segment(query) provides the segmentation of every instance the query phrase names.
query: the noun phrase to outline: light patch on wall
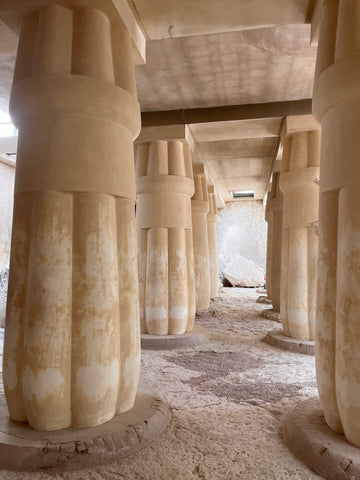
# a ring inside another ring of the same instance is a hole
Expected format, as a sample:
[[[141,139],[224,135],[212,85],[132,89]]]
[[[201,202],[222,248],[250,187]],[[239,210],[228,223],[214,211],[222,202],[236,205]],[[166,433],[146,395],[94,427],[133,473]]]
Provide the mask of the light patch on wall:
[[[59,369],[50,367],[45,369],[40,370],[35,374],[28,365],[26,366],[23,373],[23,388],[24,396],[31,399],[33,395],[34,395],[37,402],[41,403],[47,400],[49,396],[57,397],[62,394],[65,387],[65,379]]]

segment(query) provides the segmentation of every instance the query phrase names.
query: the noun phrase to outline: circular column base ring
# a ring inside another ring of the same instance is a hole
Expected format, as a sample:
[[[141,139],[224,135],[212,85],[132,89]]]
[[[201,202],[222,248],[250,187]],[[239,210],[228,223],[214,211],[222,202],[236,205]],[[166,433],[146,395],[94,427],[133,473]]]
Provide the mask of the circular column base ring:
[[[296,339],[289,337],[284,334],[282,330],[273,330],[267,334],[263,340],[265,342],[272,346],[295,353],[305,354],[306,355],[315,355],[315,342]]]
[[[111,420],[99,426],[88,428],[71,428],[48,432],[42,432],[31,429],[27,423],[15,422],[9,418],[7,408],[3,400],[0,406],[0,469],[19,471],[31,471],[60,472],[66,470],[73,470],[91,467],[102,464],[114,462],[134,453],[148,445],[164,431],[171,418],[171,411],[167,404],[155,396],[141,392],[137,394],[134,406],[130,411],[114,416]]]
[[[347,442],[345,436],[332,431],[326,424],[320,405],[319,398],[311,398],[298,404],[295,408],[287,412],[282,419],[281,424],[285,443],[300,460],[317,473],[328,480],[350,480],[360,478],[360,450]]]
[[[142,349],[151,350],[170,350],[180,348],[188,348],[205,343],[209,338],[209,334],[205,328],[195,325],[192,331],[176,335],[159,335],[141,334],[141,345]]]

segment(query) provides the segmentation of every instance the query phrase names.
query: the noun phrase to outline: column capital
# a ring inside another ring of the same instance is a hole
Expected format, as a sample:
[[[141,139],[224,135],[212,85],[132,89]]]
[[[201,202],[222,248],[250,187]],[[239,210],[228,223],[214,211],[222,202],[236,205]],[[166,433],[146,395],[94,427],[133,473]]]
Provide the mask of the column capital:
[[[77,8],[91,8],[101,11],[106,14],[112,23],[116,23],[121,20],[128,31],[132,41],[132,46],[133,60],[134,64],[144,64],[146,61],[146,38],[138,22],[126,0],[2,0],[0,3],[0,12],[8,12],[12,15],[8,17],[12,24],[16,24],[20,25],[22,17],[27,14],[46,6],[53,5],[60,5],[70,9]]]
[[[306,132],[311,131],[320,130],[320,125],[312,114],[306,114],[308,115],[291,116],[287,116],[284,121],[281,133],[281,143],[284,144],[287,137],[293,134],[301,132]]]

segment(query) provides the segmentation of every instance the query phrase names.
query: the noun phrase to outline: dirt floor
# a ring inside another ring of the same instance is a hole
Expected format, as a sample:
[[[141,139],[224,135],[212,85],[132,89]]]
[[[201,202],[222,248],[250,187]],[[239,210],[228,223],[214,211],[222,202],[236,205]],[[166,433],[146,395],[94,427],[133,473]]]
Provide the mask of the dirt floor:
[[[231,480],[235,479],[256,480],[321,479],[293,456],[281,440],[280,419],[284,412],[300,400],[317,395],[313,357],[278,350],[261,341],[269,330],[280,327],[278,323],[260,317],[261,311],[272,306],[256,303],[259,293],[254,289],[223,288],[218,298],[212,302],[209,311],[198,316],[196,322],[209,330],[211,336],[209,342],[194,348],[160,352],[144,351],[142,357],[142,370],[140,387],[153,392],[168,402],[172,408],[173,419],[167,429],[153,444],[134,455],[119,462],[91,469],[52,475],[41,473],[16,473],[0,471],[0,479],[43,480],[47,479],[90,480],[110,479],[171,480]]]

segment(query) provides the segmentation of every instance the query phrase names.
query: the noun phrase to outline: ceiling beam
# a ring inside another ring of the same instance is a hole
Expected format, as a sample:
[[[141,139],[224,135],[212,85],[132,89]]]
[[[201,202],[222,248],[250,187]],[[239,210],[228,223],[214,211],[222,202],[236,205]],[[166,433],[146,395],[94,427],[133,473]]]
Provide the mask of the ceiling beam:
[[[305,99],[303,100],[276,102],[236,105],[216,107],[188,109],[150,112],[141,112],[142,127],[168,125],[205,123],[210,122],[220,122],[237,120],[260,119],[278,117],[285,117],[291,115],[303,115],[312,113],[312,99]]]

